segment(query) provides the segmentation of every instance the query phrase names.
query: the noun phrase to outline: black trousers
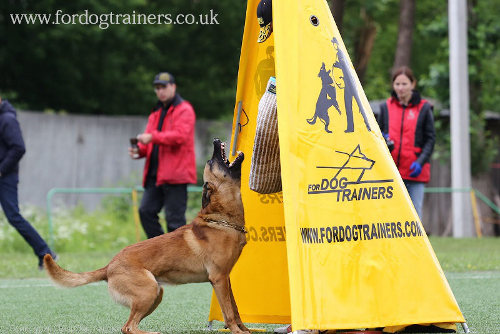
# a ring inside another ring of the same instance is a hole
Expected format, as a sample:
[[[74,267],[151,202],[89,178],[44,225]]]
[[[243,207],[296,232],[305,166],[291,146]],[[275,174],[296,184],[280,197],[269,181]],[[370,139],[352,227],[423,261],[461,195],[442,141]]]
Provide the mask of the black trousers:
[[[155,181],[148,179],[146,183],[145,189],[139,210],[140,219],[144,230],[148,238],[152,238],[165,233],[159,221],[159,213],[164,206],[165,208],[165,217],[167,224],[167,231],[171,232],[180,227],[186,224],[185,214],[187,203],[187,184],[165,184],[158,186],[155,185]]]
[[[11,173],[0,177],[0,204],[9,222],[21,235],[32,248],[34,252],[39,258],[41,260],[45,254],[52,253],[45,241],[42,238],[32,225],[24,219],[20,212],[18,204],[18,173]]]

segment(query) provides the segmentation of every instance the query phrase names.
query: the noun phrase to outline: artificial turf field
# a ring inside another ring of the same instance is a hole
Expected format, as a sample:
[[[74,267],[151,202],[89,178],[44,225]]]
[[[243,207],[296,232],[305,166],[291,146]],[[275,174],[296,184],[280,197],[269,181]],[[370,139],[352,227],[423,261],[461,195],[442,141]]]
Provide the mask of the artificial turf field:
[[[120,329],[128,317],[128,309],[115,304],[108,295],[106,283],[99,283],[73,289],[62,289],[54,287],[44,274],[33,270],[33,256],[28,254],[0,254],[0,327],[0,333],[120,333]],[[455,296],[466,319],[472,333],[500,333],[500,239],[489,238],[481,239],[461,239],[431,238],[431,241]],[[155,312],[141,322],[141,329],[165,333],[206,333],[211,287],[208,283],[177,286],[166,286],[163,301]],[[113,254],[91,253],[82,254],[66,253],[61,255],[60,264],[74,271],[91,270],[105,264]],[[262,328],[271,334],[276,325],[264,324],[250,324],[249,327]],[[222,328],[222,323],[215,323],[214,328]],[[462,327],[458,325],[458,332],[463,333]]]

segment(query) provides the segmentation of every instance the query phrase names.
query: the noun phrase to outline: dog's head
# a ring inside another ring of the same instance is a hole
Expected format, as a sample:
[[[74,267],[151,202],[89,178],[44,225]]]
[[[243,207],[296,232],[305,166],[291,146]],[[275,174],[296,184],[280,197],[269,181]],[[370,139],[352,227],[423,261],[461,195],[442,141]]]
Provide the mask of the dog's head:
[[[241,169],[244,158],[244,154],[240,151],[232,163],[227,159],[225,151],[225,143],[215,138],[213,142],[214,147],[214,151],[211,159],[207,161],[204,171],[203,177],[204,181],[202,199],[202,207],[206,208],[210,202],[224,204],[229,201],[236,200],[241,202],[240,192],[241,176]]]

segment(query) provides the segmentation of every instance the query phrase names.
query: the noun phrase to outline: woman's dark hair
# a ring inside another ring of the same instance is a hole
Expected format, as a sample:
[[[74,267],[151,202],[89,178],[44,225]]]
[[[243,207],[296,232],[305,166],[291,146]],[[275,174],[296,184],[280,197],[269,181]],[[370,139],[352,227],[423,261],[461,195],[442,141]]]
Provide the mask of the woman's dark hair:
[[[405,66],[402,66],[393,71],[392,80],[393,83],[397,77],[402,74],[408,77],[412,83],[416,82],[416,79],[412,71],[409,67]]]

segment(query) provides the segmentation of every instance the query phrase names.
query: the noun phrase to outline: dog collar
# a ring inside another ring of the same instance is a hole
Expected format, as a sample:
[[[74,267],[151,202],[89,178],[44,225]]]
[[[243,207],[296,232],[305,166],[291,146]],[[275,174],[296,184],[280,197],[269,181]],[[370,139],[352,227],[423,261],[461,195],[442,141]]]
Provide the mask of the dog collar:
[[[208,219],[203,219],[207,222],[210,223],[214,223],[225,227],[229,227],[234,229],[242,233],[247,233],[247,231],[244,226],[235,225],[223,220],[217,220],[219,221]]]

